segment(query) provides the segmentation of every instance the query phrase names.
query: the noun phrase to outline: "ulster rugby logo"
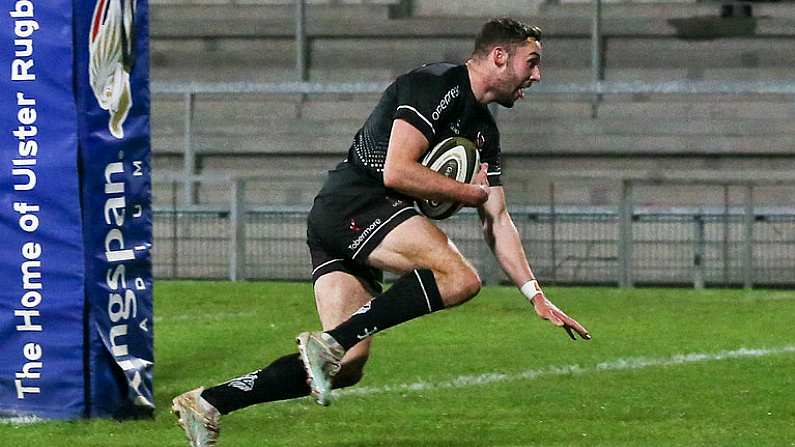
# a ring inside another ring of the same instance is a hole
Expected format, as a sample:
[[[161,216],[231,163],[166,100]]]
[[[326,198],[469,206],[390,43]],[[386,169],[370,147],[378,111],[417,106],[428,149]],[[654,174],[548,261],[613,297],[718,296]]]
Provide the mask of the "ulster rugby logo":
[[[124,138],[123,126],[132,105],[129,76],[134,62],[133,46],[134,28],[135,0],[98,0],[94,10],[89,38],[89,82],[100,107],[109,112],[109,132],[118,139]]]

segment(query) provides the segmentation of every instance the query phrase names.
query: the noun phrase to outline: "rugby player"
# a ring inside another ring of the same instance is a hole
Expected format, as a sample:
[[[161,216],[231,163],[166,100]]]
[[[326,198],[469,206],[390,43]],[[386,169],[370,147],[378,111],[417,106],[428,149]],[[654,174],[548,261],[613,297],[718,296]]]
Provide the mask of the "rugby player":
[[[406,321],[464,303],[478,293],[482,285],[477,272],[442,231],[413,207],[414,198],[456,202],[478,209],[486,241],[505,273],[532,305],[537,315],[575,336],[590,339],[589,331],[546,299],[528,263],[516,228],[508,212],[502,185],[499,132],[487,105],[494,102],[509,108],[524,97],[524,90],[540,80],[543,48],[540,29],[505,17],[487,22],[478,34],[472,56],[462,65],[442,63],[427,64],[401,76],[386,89],[377,106],[355,136],[347,158],[330,173],[310,212],[307,229],[316,304],[324,332],[304,332],[297,337],[299,352],[279,358],[265,368],[208,389],[198,388],[175,398],[173,408],[194,447],[215,445],[221,416],[253,404],[313,395],[320,405],[328,405],[331,389],[354,385],[361,379],[374,334]],[[472,185],[461,183],[425,168],[419,161],[428,148],[451,136],[462,136],[476,143],[482,163]],[[385,293],[381,287],[383,269],[401,275]]]

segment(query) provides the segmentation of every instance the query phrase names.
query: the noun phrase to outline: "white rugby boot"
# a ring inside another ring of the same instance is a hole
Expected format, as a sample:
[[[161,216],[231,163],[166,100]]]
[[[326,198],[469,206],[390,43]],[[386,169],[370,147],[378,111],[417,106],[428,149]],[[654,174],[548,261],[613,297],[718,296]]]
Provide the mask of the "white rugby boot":
[[[178,423],[183,429],[191,447],[212,447],[216,446],[220,428],[219,424],[220,420],[220,414],[218,410],[200,396],[204,388],[200,387],[175,397],[172,401],[172,412],[178,417]]]
[[[329,335],[323,332],[305,332],[298,335],[296,339],[302,363],[307,374],[312,396],[316,399],[317,404],[327,406],[331,403],[332,378],[339,371],[345,351],[341,345]]]

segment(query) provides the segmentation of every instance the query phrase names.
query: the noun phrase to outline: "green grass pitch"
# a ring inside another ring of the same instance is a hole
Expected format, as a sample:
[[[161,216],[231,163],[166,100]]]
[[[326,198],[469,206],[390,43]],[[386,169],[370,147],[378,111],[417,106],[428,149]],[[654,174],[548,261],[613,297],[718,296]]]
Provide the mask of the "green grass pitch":
[[[404,324],[377,336],[364,380],[354,391],[341,394],[330,408],[321,408],[308,399],[260,405],[223,417],[220,447],[294,446],[466,446],[795,446],[795,292],[788,291],[574,288],[547,287],[548,297],[588,327],[594,339],[572,342],[564,332],[538,319],[518,291],[507,287],[486,287],[474,300],[461,307]],[[156,370],[155,383],[157,410],[154,420],[119,422],[104,420],[42,423],[29,425],[0,424],[0,446],[108,447],[188,446],[168,409],[172,396],[200,385],[210,385],[264,366],[276,357],[295,350],[293,338],[299,331],[318,327],[309,283],[159,282],[155,291]]]

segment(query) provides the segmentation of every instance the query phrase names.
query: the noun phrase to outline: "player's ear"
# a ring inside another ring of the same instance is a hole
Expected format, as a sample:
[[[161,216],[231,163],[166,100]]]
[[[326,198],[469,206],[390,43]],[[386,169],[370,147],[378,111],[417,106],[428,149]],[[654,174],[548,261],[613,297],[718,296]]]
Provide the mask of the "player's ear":
[[[507,64],[509,55],[507,49],[503,46],[497,46],[493,47],[490,53],[490,57],[492,61],[497,67],[501,67]]]

